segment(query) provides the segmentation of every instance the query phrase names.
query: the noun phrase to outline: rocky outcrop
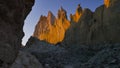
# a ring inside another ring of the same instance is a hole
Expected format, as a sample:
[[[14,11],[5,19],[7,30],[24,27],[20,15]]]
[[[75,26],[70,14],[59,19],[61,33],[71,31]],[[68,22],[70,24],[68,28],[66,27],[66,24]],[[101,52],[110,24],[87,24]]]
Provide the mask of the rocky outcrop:
[[[66,46],[68,45],[68,46],[73,44],[76,43],[76,44],[87,43],[88,40],[89,42],[88,35],[89,37],[90,28],[92,23],[93,13],[92,11],[86,8],[87,9],[82,10],[82,12],[81,17],[80,17],[78,22],[72,21],[71,20],[71,25],[70,26],[66,32],[65,37],[62,43]]]
[[[63,40],[63,44],[66,45],[71,45],[75,43],[78,44],[78,43],[81,44],[81,43],[88,44],[94,44],[98,43],[111,42],[116,43],[120,42],[120,38],[119,33],[120,35],[120,30],[119,25],[120,27],[120,20],[119,22],[120,16],[120,7],[118,6],[120,3],[120,1],[118,0],[105,0],[105,4],[103,5],[102,5],[95,10],[95,12],[92,12],[88,9],[84,9],[82,12],[81,17],[80,17],[78,22],[76,24],[76,22],[71,20],[71,24],[69,28],[66,32],[65,39]]]
[[[22,37],[24,36],[23,30],[24,20],[28,14],[31,10],[32,7],[34,3],[34,0],[0,0],[0,67],[3,67],[4,68],[4,66],[9,65],[11,65],[14,61],[17,55],[18,51],[21,46]]]
[[[77,23],[79,20],[81,16],[83,11],[81,5],[80,7],[80,3],[77,8],[76,12],[73,16],[71,13],[70,17],[71,21],[73,21]]]
[[[68,53],[64,48],[60,47],[58,46],[60,45],[54,46],[44,41],[40,41],[40,40],[34,37],[31,37],[27,43],[27,44],[22,50],[25,52],[29,52],[33,55],[37,57],[36,58],[40,61],[38,62],[41,62],[44,68],[63,68],[63,66],[68,64],[70,62],[68,61],[69,59]]]
[[[118,43],[114,44],[110,43],[104,43],[92,45],[83,45],[75,44],[67,48],[64,48],[60,45],[62,44],[56,44],[58,45],[54,46],[44,41],[40,41],[40,40],[34,37],[31,37],[27,43],[27,45],[21,50],[25,52],[29,52],[33,55],[36,56],[36,57],[43,66],[43,67],[48,68],[77,68],[101,68],[99,67],[106,68],[106,67],[113,68],[119,68],[120,62],[119,64],[120,57],[119,59],[120,55],[119,53],[120,49],[120,44]]]
[[[120,63],[120,53],[119,55],[120,49],[120,44],[115,44],[113,45],[109,44],[109,47],[105,48],[104,49],[100,51],[96,54],[90,59],[89,59],[87,63],[85,63],[78,67],[83,68],[95,68],[93,67],[98,68],[119,68],[120,64],[119,61]]]
[[[55,44],[62,41],[64,38],[65,33],[68,28],[70,24],[68,20],[67,19],[67,15],[65,14],[67,14],[65,10],[61,7],[60,11],[59,9],[58,12],[58,17],[56,18],[49,10],[47,18],[46,16],[41,16],[39,21],[37,25],[36,26],[35,31],[33,36],[36,37],[41,40],[44,40],[52,44]]]
[[[32,55],[31,54],[20,51],[19,52],[19,53],[15,61],[10,68],[44,68],[42,66],[36,58]]]

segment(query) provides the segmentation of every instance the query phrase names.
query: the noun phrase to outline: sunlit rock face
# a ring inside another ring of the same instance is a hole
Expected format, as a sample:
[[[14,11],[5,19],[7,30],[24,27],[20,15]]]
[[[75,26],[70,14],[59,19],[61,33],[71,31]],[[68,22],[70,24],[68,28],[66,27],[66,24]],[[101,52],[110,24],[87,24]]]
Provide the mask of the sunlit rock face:
[[[104,3],[106,7],[109,7],[110,3],[109,1],[111,0],[104,0]]]
[[[79,5],[81,4],[79,4],[76,10],[76,12],[73,16],[71,13],[70,18],[71,20],[77,23],[79,20],[82,14],[82,7]]]
[[[41,16],[39,21],[37,25],[36,26],[35,31],[33,36],[36,37],[41,40],[44,40],[52,44],[55,44],[62,41],[64,38],[65,32],[68,28],[70,26],[70,22],[67,20],[66,11],[61,7],[60,11],[59,9],[58,12],[58,17],[56,18],[49,10],[47,18],[46,16]]]
[[[118,0],[104,0],[104,4],[108,9],[108,7],[113,6],[119,2]]]
[[[24,20],[28,14],[31,10],[32,7],[34,3],[34,0],[28,0],[30,1],[26,0],[0,0],[0,68],[2,67],[5,68],[9,68],[7,67],[3,67],[6,66],[11,65],[14,61],[18,52],[18,51],[21,46],[22,37],[24,36],[23,30]]]

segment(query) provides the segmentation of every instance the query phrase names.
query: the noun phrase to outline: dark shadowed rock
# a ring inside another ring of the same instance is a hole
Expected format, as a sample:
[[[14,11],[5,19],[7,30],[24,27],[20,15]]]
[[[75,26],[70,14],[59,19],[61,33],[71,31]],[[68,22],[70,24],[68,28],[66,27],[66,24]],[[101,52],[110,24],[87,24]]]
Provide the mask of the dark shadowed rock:
[[[95,10],[95,12],[91,12],[89,9],[82,10],[81,16],[78,21],[79,22],[72,21],[71,19],[71,24],[69,28],[66,32],[65,39],[64,37],[63,44],[66,45],[74,45],[74,43],[85,44],[92,44],[101,43],[108,42],[119,43],[120,41],[120,35],[119,37],[120,31],[120,20],[119,22],[120,16],[120,6],[119,8],[120,1],[118,0],[113,0],[115,1],[109,0],[105,1],[105,2],[109,2],[109,6],[106,6],[106,3],[103,5],[102,5]]]
[[[10,68],[43,68],[39,61],[32,55],[31,54],[20,51],[19,51],[18,55],[15,61]]]
[[[87,63],[85,63],[78,67],[83,68],[119,68],[120,64],[120,52],[119,54],[120,50],[120,44],[111,44],[113,45],[109,44],[110,47],[105,48],[100,51],[94,55],[91,59],[89,59]]]
[[[88,9],[83,9],[85,10],[81,10],[83,11],[81,16],[79,20],[79,22],[77,22],[71,21],[71,24],[69,28],[66,32],[65,37],[62,43],[66,45],[69,45],[67,46],[74,44],[72,45],[76,44],[80,43],[78,44],[83,43],[87,43],[85,42],[89,41],[88,36],[89,36],[90,28],[92,23],[93,13]]]
[[[28,14],[31,10],[32,7],[34,3],[34,0],[0,0],[0,61],[1,61],[0,65],[1,63],[0,67],[4,67],[4,65],[8,65],[12,64],[12,63],[15,59],[18,51],[21,45],[21,41],[23,36],[24,36],[23,30],[24,20]]]

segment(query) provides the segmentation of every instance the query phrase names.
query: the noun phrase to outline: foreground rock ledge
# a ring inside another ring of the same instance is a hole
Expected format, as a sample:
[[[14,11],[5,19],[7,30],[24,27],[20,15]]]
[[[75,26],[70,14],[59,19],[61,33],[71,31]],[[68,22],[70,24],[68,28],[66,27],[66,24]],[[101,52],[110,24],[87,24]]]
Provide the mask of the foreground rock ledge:
[[[18,52],[19,49],[21,45],[21,41],[24,35],[23,30],[24,21],[26,17],[31,10],[31,9],[34,4],[34,0],[0,0],[0,67],[6,68],[3,66],[11,65],[14,61]]]

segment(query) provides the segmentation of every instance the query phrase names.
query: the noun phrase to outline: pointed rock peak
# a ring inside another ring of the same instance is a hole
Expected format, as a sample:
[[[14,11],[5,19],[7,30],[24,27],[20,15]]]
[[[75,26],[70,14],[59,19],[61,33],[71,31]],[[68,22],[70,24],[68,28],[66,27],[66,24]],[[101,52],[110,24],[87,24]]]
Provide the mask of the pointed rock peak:
[[[63,7],[61,6],[60,10],[63,11],[64,11]]]
[[[52,12],[50,11],[48,11],[48,16],[54,16]]]
[[[55,20],[55,17],[51,11],[49,11],[48,14],[47,18],[48,22],[49,23],[53,25]]]
[[[58,11],[66,13],[66,10],[61,6],[59,10]]]
[[[46,20],[48,18],[45,16],[41,15],[40,17],[40,21]]]
[[[76,11],[76,12],[81,13],[82,12],[82,8],[80,4],[79,3]]]
[[[82,10],[83,11],[81,6],[80,5],[79,3],[78,6],[76,10],[76,13],[74,15],[70,14],[70,17],[71,21],[78,22],[82,14]]]
[[[63,19],[61,18],[67,19],[67,13],[65,9],[64,10],[62,6],[58,11],[58,16],[57,16],[59,20],[60,18]]]

